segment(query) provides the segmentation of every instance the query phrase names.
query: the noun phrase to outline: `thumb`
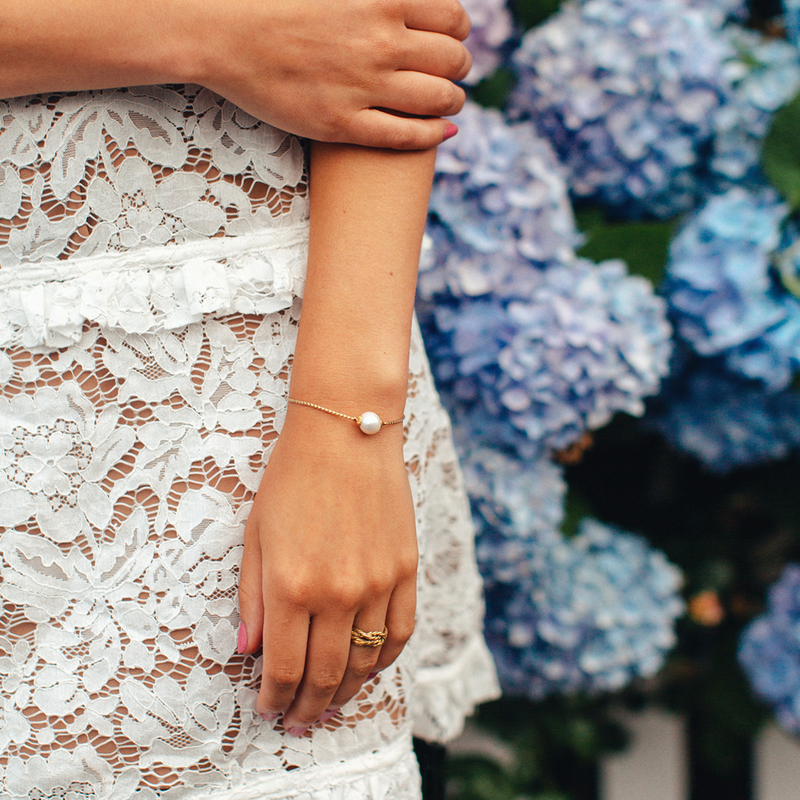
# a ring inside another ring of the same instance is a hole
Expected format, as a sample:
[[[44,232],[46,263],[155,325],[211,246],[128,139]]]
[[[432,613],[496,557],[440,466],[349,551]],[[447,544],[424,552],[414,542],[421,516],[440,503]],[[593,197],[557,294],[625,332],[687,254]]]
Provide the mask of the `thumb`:
[[[260,543],[256,526],[248,523],[245,528],[245,541],[240,571],[238,596],[239,602],[240,626],[238,634],[237,653],[242,654],[252,654],[261,646],[264,615],[262,580],[262,560]]]

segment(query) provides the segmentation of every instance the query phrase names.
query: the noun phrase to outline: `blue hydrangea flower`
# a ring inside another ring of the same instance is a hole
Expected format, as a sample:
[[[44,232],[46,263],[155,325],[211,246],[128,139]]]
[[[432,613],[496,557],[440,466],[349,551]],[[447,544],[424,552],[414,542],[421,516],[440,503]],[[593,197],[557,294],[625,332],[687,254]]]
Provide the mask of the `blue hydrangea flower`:
[[[774,113],[800,90],[800,52],[797,47],[783,40],[765,37],[754,31],[731,25],[722,31],[739,55],[725,65],[727,77],[733,88],[732,102],[716,115],[713,154],[710,165],[712,185],[720,192],[735,183],[753,185],[764,183],[759,164],[762,142]]]
[[[460,134],[439,147],[435,180],[430,203],[431,215],[428,231],[432,245],[427,251],[420,270],[419,295],[428,301],[438,294],[465,297],[484,295],[527,297],[538,279],[537,271],[547,265],[571,262],[574,258],[574,247],[580,241],[561,168],[549,144],[537,136],[531,124],[509,125],[499,112],[483,109],[473,103],[467,103],[459,118]]]
[[[790,41],[796,46],[800,46],[800,0],[783,0],[784,15],[784,19],[787,31]]]
[[[745,20],[748,15],[748,7],[747,0],[686,0],[688,5],[705,13],[715,25],[719,26],[729,20]]]
[[[543,135],[550,140],[568,170],[570,187],[579,197],[591,197],[633,215],[650,214],[667,217],[691,205],[699,189],[699,175],[722,110],[732,100],[732,91],[723,65],[736,54],[719,30],[722,14],[709,12],[710,4],[670,0],[589,0],[566,3],[552,19],[527,33],[513,58],[520,80],[511,97],[512,114],[533,119]]]
[[[800,302],[792,291],[800,291],[797,275],[800,258],[797,233],[791,227],[781,231],[789,209],[770,188],[749,192],[738,187],[724,194],[713,197],[690,218],[672,242],[665,289],[679,335],[698,353],[704,356],[722,356],[730,370],[747,378],[761,381],[773,391],[785,388],[800,365]]]
[[[503,47],[510,38],[513,32],[512,18],[504,0],[463,0],[462,5],[470,17],[471,23],[470,34],[465,43],[473,59],[472,67],[464,83],[475,84],[495,71],[501,62]]]
[[[485,431],[491,442],[500,442],[532,457],[537,449],[567,447],[585,431],[605,425],[617,410],[641,416],[644,396],[655,393],[670,364],[671,332],[663,300],[654,295],[648,280],[627,275],[622,262],[610,261],[597,266],[583,259],[568,267],[557,266],[532,273],[537,278],[528,299],[505,301],[496,297],[445,302],[432,306],[421,306],[421,320],[432,365],[444,399],[454,414],[456,425],[466,424],[476,442]]]
[[[480,541],[478,558],[487,582],[487,640],[494,655],[505,691],[537,698],[553,693],[616,691],[635,678],[654,675],[675,643],[674,625],[684,608],[678,593],[682,582],[680,571],[641,538],[591,520],[584,520],[575,538],[568,540],[554,533],[527,540],[517,538]]]
[[[793,391],[767,392],[761,384],[746,380],[725,370],[717,359],[700,359],[670,379],[662,392],[648,410],[647,423],[661,433],[676,449],[698,458],[710,472],[725,473],[735,468],[755,465],[782,458],[800,447],[800,397]]]
[[[547,458],[523,460],[498,449],[482,446],[465,449],[462,439],[460,450],[466,485],[479,533],[483,537],[526,538],[548,536],[558,529],[563,519],[566,484],[562,468]]]
[[[777,583],[769,590],[766,612],[752,622],[743,632],[740,642],[738,658],[754,689],[760,696],[774,707],[777,720],[785,729],[796,734],[800,733],[800,565],[792,564],[787,566]]]

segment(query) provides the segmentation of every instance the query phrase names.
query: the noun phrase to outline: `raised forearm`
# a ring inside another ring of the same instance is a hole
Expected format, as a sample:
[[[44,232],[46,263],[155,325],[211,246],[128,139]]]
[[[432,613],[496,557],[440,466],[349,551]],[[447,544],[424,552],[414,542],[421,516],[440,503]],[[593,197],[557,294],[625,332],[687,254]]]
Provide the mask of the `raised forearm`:
[[[469,30],[469,20],[457,0],[275,0],[57,0],[0,0],[0,99],[49,92],[92,90],[156,83],[196,83],[212,89],[252,115],[283,130],[314,139],[407,149],[433,147],[445,138],[449,124],[443,117],[458,112],[464,100],[464,91],[451,82],[465,76],[471,64],[462,42]]]
[[[110,88],[130,85],[189,81],[192,77],[196,40],[192,31],[191,5],[183,0],[71,0],[67,2],[44,2],[40,0],[0,0],[0,98],[47,92]]]
[[[404,153],[314,143],[311,151],[311,232],[308,274],[291,390],[298,398],[337,405],[336,410],[358,413],[371,405],[384,419],[395,418],[402,409],[406,391],[409,343],[418,262],[435,159],[435,151]]]

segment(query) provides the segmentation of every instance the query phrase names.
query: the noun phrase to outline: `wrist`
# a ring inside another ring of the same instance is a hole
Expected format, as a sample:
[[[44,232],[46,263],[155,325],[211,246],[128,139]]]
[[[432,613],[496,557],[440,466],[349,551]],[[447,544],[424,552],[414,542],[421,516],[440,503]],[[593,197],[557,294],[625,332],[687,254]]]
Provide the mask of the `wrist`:
[[[404,439],[402,423],[384,427],[375,435],[365,435],[352,419],[345,419],[326,413],[315,408],[290,403],[287,408],[284,423],[279,436],[280,447],[289,446],[294,455],[304,454],[306,458],[321,462],[334,461],[362,462],[367,464],[378,458],[379,463],[389,460],[401,459]]]

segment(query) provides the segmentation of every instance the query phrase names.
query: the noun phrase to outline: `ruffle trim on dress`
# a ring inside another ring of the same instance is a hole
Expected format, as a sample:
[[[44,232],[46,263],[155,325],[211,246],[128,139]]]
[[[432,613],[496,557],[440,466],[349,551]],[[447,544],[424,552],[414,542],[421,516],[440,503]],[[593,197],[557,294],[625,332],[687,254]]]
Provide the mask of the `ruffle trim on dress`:
[[[499,697],[501,693],[492,657],[480,633],[472,638],[457,659],[443,666],[420,668],[415,675],[416,681],[410,703],[414,735],[429,741],[446,742],[458,736],[463,730],[466,717],[470,715],[477,704]]]
[[[410,736],[404,735],[381,750],[335,763],[319,764],[310,767],[265,774],[263,779],[251,774],[247,776],[248,786],[240,788],[216,791],[207,795],[196,789],[191,794],[192,800],[355,800],[419,800],[421,796],[421,782],[418,765],[413,752]]]
[[[220,316],[235,313],[269,314],[291,306],[294,298],[302,295],[306,271],[308,228],[305,223],[262,232],[190,243],[138,249],[127,252],[23,264],[0,272],[0,347],[19,346],[38,351],[51,350],[72,345],[80,340],[84,323],[91,322],[132,334],[178,329],[211,315]]]

